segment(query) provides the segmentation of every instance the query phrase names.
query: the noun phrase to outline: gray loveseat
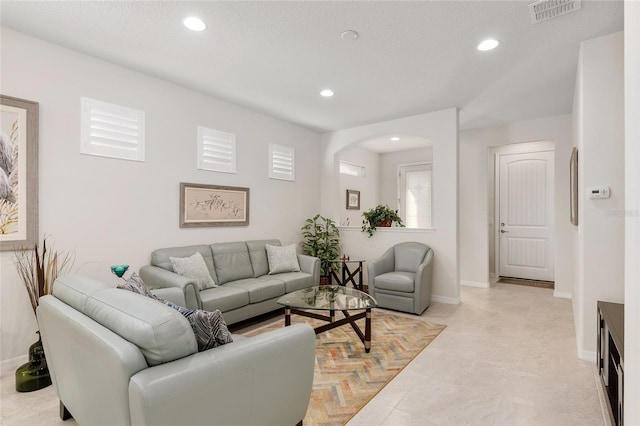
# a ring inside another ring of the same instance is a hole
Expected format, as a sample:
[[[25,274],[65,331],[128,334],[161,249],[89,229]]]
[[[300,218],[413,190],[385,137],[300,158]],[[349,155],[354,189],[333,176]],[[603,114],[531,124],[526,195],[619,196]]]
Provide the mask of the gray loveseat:
[[[312,388],[315,356],[315,335],[311,327],[301,324],[279,329],[248,338],[233,334],[233,342],[197,353],[197,344],[189,321],[176,310],[150,298],[79,275],[68,275],[55,280],[53,295],[41,296],[37,316],[48,365],[56,393],[61,401],[61,416],[66,417],[65,406],[80,425],[292,425],[300,423],[306,412]],[[179,303],[182,291],[174,289],[171,299]],[[165,298],[172,291],[164,291]]]
[[[320,263],[318,258],[297,254],[300,272],[289,272],[269,275],[269,266],[265,244],[280,246],[280,240],[256,240],[243,242],[231,242],[158,249],[151,253],[151,265],[143,266],[140,270],[140,277],[151,289],[174,287],[181,288],[185,295],[186,307],[210,311],[219,309],[228,325],[282,308],[276,302],[280,296],[299,289],[319,285]],[[200,290],[193,280],[174,273],[170,257],[189,257],[197,252],[201,253],[210,274],[218,287]]]

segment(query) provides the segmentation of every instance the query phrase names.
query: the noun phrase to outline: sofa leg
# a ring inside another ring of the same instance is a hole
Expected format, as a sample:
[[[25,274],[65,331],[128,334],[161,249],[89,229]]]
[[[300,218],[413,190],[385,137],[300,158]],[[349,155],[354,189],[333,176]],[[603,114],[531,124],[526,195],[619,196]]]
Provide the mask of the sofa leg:
[[[303,424],[303,420],[301,420],[295,425],[298,426],[302,426]]]
[[[71,414],[64,405],[62,401],[61,400],[59,404],[60,408],[60,418],[64,421],[69,419],[73,417]]]

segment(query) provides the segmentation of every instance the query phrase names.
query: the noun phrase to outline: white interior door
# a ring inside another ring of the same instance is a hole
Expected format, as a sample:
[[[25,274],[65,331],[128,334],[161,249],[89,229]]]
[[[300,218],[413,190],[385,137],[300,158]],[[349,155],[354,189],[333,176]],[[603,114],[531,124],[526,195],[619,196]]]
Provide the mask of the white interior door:
[[[553,163],[554,153],[550,151],[530,153],[499,155],[499,222],[497,227],[499,238],[499,275],[501,276],[550,281],[554,281],[554,254],[553,197]]]

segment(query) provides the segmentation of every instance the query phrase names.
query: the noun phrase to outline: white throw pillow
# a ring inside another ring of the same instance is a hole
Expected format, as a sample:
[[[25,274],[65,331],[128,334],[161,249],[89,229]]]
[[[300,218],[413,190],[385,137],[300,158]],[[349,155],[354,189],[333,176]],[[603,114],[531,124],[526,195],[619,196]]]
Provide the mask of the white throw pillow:
[[[269,267],[269,274],[274,274],[286,272],[298,272],[300,271],[295,244],[282,247],[266,244],[266,248]]]
[[[169,257],[174,270],[177,274],[195,280],[199,289],[202,290],[209,288],[217,287],[217,285],[212,278],[207,267],[203,257],[198,251],[195,254],[189,257],[183,258]]]

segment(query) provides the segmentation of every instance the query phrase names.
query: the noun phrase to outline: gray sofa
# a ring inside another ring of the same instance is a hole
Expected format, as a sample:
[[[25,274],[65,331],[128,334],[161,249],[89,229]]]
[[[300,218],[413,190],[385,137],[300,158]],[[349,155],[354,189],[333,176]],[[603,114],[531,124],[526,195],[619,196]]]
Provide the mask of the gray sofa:
[[[187,308],[210,310],[219,309],[228,325],[282,308],[275,301],[282,295],[299,289],[319,285],[320,263],[319,258],[297,254],[301,271],[268,275],[269,267],[265,244],[281,246],[280,240],[253,240],[255,241],[215,243],[210,245],[198,245],[158,249],[151,253],[151,265],[143,266],[140,270],[140,277],[152,289],[173,287],[180,288],[184,293]],[[187,257],[200,252],[204,259],[210,274],[219,287],[200,290],[193,280],[174,273],[170,257]]]
[[[299,324],[247,338],[233,334],[233,342],[198,353],[193,331],[187,319],[176,310],[150,298],[79,275],[68,275],[55,280],[53,295],[41,296],[37,316],[47,361],[55,390],[61,401],[61,417],[67,417],[66,408],[80,425],[289,425],[300,424],[306,412],[312,388],[315,356],[315,333],[308,325]],[[173,289],[172,299],[180,303],[181,290]]]

